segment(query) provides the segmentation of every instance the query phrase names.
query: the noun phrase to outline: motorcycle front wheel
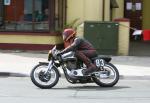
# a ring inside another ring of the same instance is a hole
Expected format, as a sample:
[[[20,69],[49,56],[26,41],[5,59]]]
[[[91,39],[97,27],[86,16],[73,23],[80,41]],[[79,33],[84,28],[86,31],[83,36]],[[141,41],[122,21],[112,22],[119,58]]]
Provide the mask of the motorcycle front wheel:
[[[31,72],[30,77],[32,82],[38,87],[44,89],[49,89],[53,87],[58,83],[59,79],[59,74],[58,70],[54,67],[53,66],[51,70],[48,74],[47,71],[48,67],[48,63],[46,64],[39,64],[35,66]]]
[[[110,63],[106,63],[105,66],[104,66],[102,71],[100,71],[96,74],[95,75],[93,78],[93,81],[98,85],[102,87],[112,87],[118,82],[119,78],[119,73],[117,69],[114,65]]]

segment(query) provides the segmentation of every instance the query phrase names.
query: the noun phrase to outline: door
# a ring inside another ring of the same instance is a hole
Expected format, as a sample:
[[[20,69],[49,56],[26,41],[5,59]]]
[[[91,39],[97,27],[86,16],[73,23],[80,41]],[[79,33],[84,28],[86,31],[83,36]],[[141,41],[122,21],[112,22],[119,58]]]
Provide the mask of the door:
[[[8,21],[19,21],[21,16],[23,15],[24,9],[24,0],[11,0],[9,5],[5,5],[5,20]]]
[[[125,18],[131,19],[130,20],[130,26],[133,28],[137,28],[135,29],[141,30],[142,28],[142,0],[125,0],[125,9],[123,10],[125,10],[124,14]],[[132,34],[134,30],[132,29],[130,29],[130,39],[133,40],[133,38]]]

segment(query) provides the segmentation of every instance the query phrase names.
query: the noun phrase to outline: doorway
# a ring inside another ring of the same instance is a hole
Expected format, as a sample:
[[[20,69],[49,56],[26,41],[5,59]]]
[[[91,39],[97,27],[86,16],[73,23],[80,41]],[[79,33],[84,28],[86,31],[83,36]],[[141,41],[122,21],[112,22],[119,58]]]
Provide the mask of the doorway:
[[[134,31],[134,28],[138,30],[141,30],[142,28],[142,8],[143,4],[142,0],[125,0],[124,17],[129,19],[130,21],[130,25],[131,29],[130,30],[130,40],[134,40],[134,37],[132,35]]]
[[[125,4],[124,9],[124,17],[129,19],[130,21],[130,27],[133,28],[137,29],[138,30],[142,30],[142,21],[143,11],[142,13],[143,5],[143,0],[123,0],[125,1],[124,6]],[[150,42],[148,41],[144,42],[146,41],[143,41],[143,39],[142,34],[138,36],[138,39],[134,39],[136,38],[132,35],[134,31],[133,29],[130,29],[130,44],[129,55],[132,56],[150,56]]]

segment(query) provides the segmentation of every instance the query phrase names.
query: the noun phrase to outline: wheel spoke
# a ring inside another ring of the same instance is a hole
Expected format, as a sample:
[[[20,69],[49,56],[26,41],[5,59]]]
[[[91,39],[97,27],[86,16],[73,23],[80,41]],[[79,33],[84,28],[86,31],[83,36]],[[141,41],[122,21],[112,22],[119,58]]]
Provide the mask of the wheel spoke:
[[[39,66],[38,68],[36,68],[36,70],[34,71],[34,77],[37,83],[41,84],[41,85],[44,85],[47,86],[53,84],[55,82],[56,79],[56,72],[54,71],[54,69],[52,69],[49,75],[50,75],[50,77],[48,81],[46,77],[43,76],[45,75],[46,72],[48,67],[45,65],[44,66]],[[41,77],[39,76],[40,75],[40,73],[44,73],[41,75]],[[41,78],[43,78],[41,79]],[[43,80],[42,80],[43,79]],[[45,79],[45,80],[44,80]]]
[[[105,65],[103,71],[99,71],[95,76],[95,80],[94,78],[95,83],[101,86],[103,86],[106,87],[104,86],[109,87],[114,85],[118,82],[119,78],[119,73],[116,67],[114,66],[110,63],[106,64]]]

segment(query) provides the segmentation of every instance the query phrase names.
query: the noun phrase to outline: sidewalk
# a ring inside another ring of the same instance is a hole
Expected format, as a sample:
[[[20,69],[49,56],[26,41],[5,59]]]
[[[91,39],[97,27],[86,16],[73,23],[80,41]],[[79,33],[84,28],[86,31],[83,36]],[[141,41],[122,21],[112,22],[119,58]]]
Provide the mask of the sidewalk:
[[[0,75],[3,76],[23,76],[29,76],[32,69],[38,62],[43,61],[41,62],[47,61],[47,55],[45,51],[45,53],[33,52],[29,52],[7,51],[0,51]],[[112,56],[112,62],[118,69],[121,77],[126,78],[131,77],[137,79],[149,79],[150,77],[150,57],[144,57],[126,56]],[[62,71],[61,72],[62,74]]]

